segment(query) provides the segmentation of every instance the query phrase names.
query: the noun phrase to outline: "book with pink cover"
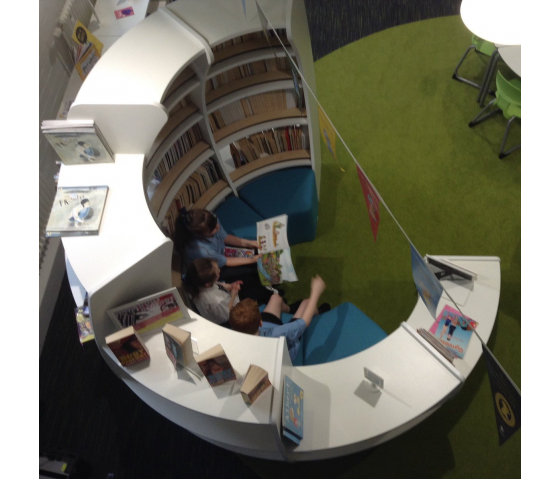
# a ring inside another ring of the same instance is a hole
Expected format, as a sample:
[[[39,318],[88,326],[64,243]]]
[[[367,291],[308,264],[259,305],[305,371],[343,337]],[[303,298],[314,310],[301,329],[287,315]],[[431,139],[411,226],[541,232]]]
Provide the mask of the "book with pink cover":
[[[472,319],[464,316],[458,311],[451,307],[446,305],[439,315],[429,331],[451,352],[460,359],[464,358],[473,331],[476,327],[478,323]]]

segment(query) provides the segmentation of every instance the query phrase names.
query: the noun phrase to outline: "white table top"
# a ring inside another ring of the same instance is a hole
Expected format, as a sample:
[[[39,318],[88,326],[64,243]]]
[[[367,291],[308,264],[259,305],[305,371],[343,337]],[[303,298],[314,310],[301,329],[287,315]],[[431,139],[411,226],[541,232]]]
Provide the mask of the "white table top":
[[[521,77],[521,45],[515,45],[513,46],[503,46],[498,48],[499,53],[501,57],[504,61],[517,75]]]
[[[523,28],[523,23],[525,10],[523,9],[521,0],[509,0],[507,3],[502,0],[462,0],[460,11],[461,19],[469,30],[481,38],[493,43],[499,43],[507,45],[520,45]]]

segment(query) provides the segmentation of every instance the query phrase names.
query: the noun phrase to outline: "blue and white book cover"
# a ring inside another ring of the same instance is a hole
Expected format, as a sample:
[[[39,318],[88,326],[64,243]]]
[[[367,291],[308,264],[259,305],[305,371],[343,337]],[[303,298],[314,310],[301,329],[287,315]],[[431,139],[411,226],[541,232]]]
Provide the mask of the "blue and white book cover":
[[[282,422],[284,435],[297,444],[300,444],[300,442],[303,437],[303,418],[304,396],[304,391],[294,382],[287,376],[284,376],[284,390],[283,413]]]
[[[413,278],[418,292],[433,318],[436,319],[437,308],[443,292],[443,288],[435,276],[430,270],[422,258],[413,246],[414,245],[410,244],[411,257]]]

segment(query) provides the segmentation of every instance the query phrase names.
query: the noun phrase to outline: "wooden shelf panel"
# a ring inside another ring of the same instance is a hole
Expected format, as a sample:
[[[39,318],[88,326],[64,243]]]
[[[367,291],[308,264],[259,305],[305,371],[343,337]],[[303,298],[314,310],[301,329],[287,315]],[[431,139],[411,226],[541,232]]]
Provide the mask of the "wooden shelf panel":
[[[167,98],[163,103],[163,105],[168,111],[172,109],[184,98],[194,90],[200,86],[199,78],[193,78],[184,83],[171,94]]]
[[[252,51],[229,58],[211,66],[206,79],[208,79],[232,69],[248,63],[276,58],[274,56],[285,57],[285,50],[281,47],[276,47],[254,51]],[[295,56],[293,49],[292,47],[286,47],[291,56]]]
[[[290,108],[292,109],[281,110],[277,110],[251,116],[222,128],[214,133],[214,138],[216,143],[220,142],[237,133],[241,132],[246,129],[262,123],[273,122],[276,120],[293,119],[293,124],[302,124],[304,119],[306,121],[306,109]],[[220,147],[224,146],[218,145]]]
[[[210,146],[204,142],[199,142],[184,155],[163,178],[161,182],[157,187],[150,203],[153,210],[158,217],[165,199],[171,194],[174,197],[176,193],[174,186],[185,172],[189,177],[192,172],[197,167],[211,155]],[[204,151],[209,153],[203,156]],[[185,182],[182,180],[181,185]]]
[[[261,38],[237,44],[225,49],[214,52],[214,65],[218,64],[218,63],[233,57],[253,51],[273,47],[281,47],[280,43],[277,38],[271,38],[270,42],[265,38]],[[287,37],[281,36],[280,39],[287,49],[289,45]]]
[[[151,159],[154,154],[179,125],[180,125],[193,114],[199,110],[195,105],[189,104],[174,115],[170,117],[157,136],[147,156]]]
[[[247,77],[236,81],[231,82],[214,90],[210,91],[206,93],[206,102],[210,110],[212,108],[210,104],[218,99],[237,91],[261,84],[278,81],[291,80],[292,76],[290,72],[278,70]]]
[[[203,194],[201,198],[194,204],[193,208],[205,209],[217,196],[224,197],[231,192],[231,189],[225,180],[220,180],[217,182]]]
[[[293,150],[272,155],[255,160],[234,170],[230,175],[232,182],[236,182],[248,175],[265,167],[277,165],[295,160],[311,160],[310,152],[307,150]]]

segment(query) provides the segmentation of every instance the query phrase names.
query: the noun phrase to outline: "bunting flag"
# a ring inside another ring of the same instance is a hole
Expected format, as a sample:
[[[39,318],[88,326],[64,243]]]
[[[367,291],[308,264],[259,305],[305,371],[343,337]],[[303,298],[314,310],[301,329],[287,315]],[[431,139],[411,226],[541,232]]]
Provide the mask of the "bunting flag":
[[[410,245],[413,276],[417,291],[434,319],[437,319],[437,307],[443,292],[443,288],[435,276],[430,270],[422,258],[411,243]]]
[[[301,89],[299,84],[298,71],[290,54],[286,54],[286,58],[288,62],[291,71],[294,87],[297,103],[297,108],[303,108],[303,97]]]
[[[360,182],[366,205],[369,215],[369,219],[375,243],[376,242],[380,219],[379,202],[380,204],[379,195],[359,165],[355,165]]]
[[[521,397],[520,392],[516,386],[507,375],[496,359],[483,342],[482,344],[483,350],[490,382],[494,407],[499,438],[499,446],[503,445],[521,426]]]
[[[327,147],[335,159],[338,159],[336,153],[336,139],[337,137],[336,132],[332,124],[326,115],[323,109],[319,105],[319,124],[321,132],[321,135]]]

